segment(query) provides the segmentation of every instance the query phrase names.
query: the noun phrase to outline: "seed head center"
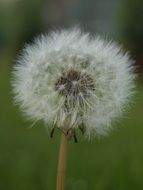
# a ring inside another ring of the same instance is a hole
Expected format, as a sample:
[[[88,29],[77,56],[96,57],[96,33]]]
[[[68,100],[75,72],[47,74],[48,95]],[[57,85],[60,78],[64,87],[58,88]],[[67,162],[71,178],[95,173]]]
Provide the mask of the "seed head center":
[[[94,85],[92,77],[88,74],[84,73],[82,73],[79,71],[72,68],[67,71],[68,72],[63,72],[61,76],[58,79],[55,84],[55,88],[58,93],[63,96],[68,97],[66,96],[71,96],[76,99],[82,96],[85,98],[85,97],[89,96],[89,92],[95,90]]]

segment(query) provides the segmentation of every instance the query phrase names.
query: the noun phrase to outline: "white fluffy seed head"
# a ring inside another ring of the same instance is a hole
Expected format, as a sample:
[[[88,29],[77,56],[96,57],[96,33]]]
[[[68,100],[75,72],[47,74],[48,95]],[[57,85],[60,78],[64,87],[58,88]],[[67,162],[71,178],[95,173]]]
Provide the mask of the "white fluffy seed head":
[[[70,30],[64,30],[52,32],[48,35],[42,35],[36,39],[32,45],[27,45],[23,51],[17,63],[14,67],[13,76],[14,79],[12,83],[15,95],[15,102],[19,104],[23,112],[31,119],[35,121],[43,120],[46,124],[49,123],[55,125],[60,128],[63,128],[65,120],[68,120],[69,128],[75,130],[82,125],[85,129],[85,133],[87,136],[106,135],[110,128],[112,122],[120,117],[127,106],[134,91],[134,84],[133,63],[128,54],[124,52],[118,44],[114,42],[104,40],[97,36],[91,37],[89,34],[81,32],[78,28]]]

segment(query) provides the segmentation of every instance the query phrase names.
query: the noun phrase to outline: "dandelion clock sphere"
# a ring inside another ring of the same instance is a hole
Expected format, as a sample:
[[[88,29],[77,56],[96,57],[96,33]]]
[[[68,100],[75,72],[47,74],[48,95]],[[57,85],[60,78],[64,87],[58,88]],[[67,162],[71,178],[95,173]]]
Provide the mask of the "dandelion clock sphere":
[[[20,56],[17,64],[14,68],[13,75],[14,77],[13,84],[15,96],[15,101],[20,105],[23,112],[29,118],[35,121],[43,120],[49,126],[55,126],[62,129],[64,132],[64,122],[68,120],[68,130],[73,134],[75,134],[79,127],[88,137],[98,135],[106,135],[111,127],[111,123],[121,117],[123,112],[128,104],[134,88],[134,78],[132,62],[129,57],[128,53],[124,52],[119,45],[114,42],[109,42],[100,38],[99,36],[91,36],[87,33],[83,33],[80,29],[75,28],[70,30],[64,30],[52,32],[48,35],[42,35],[36,39],[32,45],[27,45]]]

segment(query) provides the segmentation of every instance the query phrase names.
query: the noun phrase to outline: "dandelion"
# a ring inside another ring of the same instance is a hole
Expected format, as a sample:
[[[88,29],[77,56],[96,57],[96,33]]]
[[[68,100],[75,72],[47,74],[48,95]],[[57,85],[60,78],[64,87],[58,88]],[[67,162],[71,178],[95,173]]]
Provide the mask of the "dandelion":
[[[32,45],[27,45],[19,58],[18,63],[14,68],[13,74],[14,78],[13,83],[13,87],[15,95],[15,102],[19,104],[24,114],[29,118],[35,122],[41,120],[49,127],[51,127],[51,136],[53,136],[54,129],[58,128],[62,130],[64,134],[63,137],[65,142],[69,138],[74,138],[77,142],[76,132],[79,128],[85,136],[89,138],[96,136],[102,136],[107,135],[111,128],[112,122],[120,118],[124,112],[134,91],[134,85],[133,62],[127,53],[123,51],[121,46],[114,42],[101,39],[99,36],[91,36],[87,33],[83,33],[80,29],[75,28],[71,30],[64,30],[52,32],[48,35],[42,35],[36,39]]]

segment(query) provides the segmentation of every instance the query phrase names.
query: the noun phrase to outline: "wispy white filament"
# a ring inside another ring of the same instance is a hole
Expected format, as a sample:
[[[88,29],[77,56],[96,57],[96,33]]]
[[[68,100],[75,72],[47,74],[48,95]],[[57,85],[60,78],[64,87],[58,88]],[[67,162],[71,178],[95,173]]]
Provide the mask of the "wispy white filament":
[[[110,128],[112,122],[120,117],[128,104],[133,93],[134,83],[134,76],[133,72],[132,61],[129,57],[128,53],[125,53],[119,45],[114,42],[109,42],[100,38],[99,36],[91,36],[87,33],[80,32],[80,29],[74,29],[70,30],[64,30],[52,32],[48,35],[42,35],[36,39],[32,45],[27,45],[20,56],[13,73],[14,79],[12,83],[14,88],[15,100],[20,106],[23,112],[31,119],[35,121],[43,120],[46,124],[49,123],[58,127],[62,128],[65,119],[69,119],[69,127],[75,129],[81,125],[85,125],[85,134],[90,136],[93,135],[106,135]]]

